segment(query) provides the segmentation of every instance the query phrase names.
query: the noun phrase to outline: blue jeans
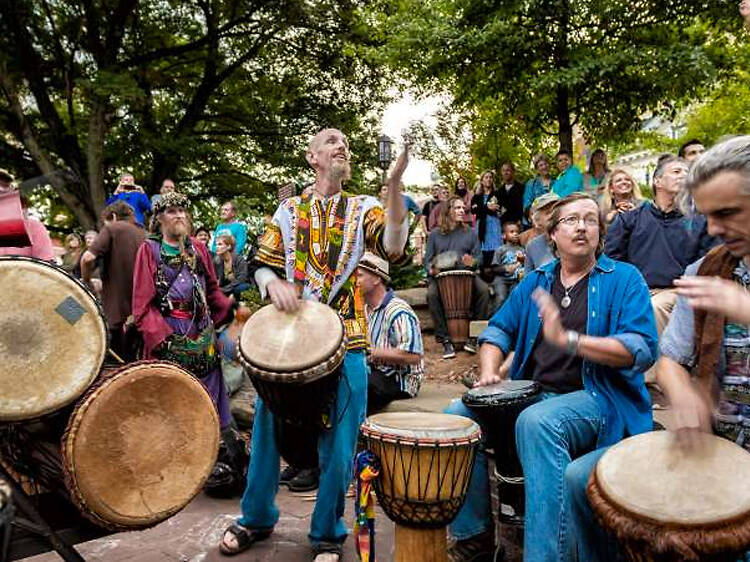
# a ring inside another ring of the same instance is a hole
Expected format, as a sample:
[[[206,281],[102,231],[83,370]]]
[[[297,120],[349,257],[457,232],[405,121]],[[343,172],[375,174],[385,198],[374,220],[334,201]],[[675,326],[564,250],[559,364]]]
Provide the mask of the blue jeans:
[[[343,519],[346,495],[352,475],[352,465],[360,426],[365,416],[367,392],[367,377],[365,355],[360,351],[346,353],[337,393],[336,412],[331,429],[322,432],[318,440],[319,467],[321,471],[317,500],[312,516],[309,537],[313,543],[327,542],[343,543],[347,535],[347,527]],[[247,480],[247,486],[241,501],[242,515],[238,521],[240,525],[256,530],[271,530],[279,519],[279,510],[274,501],[278,490],[280,454],[274,435],[273,416],[260,398],[257,398],[252,437],[251,460]]]
[[[601,423],[601,416],[594,398],[585,390],[560,395],[546,392],[542,401],[529,407],[521,413],[516,424],[516,437],[518,454],[524,468],[526,508],[524,536],[524,559],[531,562],[571,559],[578,538],[575,529],[569,522],[569,511],[565,488],[566,470],[572,460],[594,449]],[[480,447],[473,471],[466,500],[451,528],[451,532],[456,539],[462,540],[493,528],[486,457]],[[454,401],[445,412],[474,417],[460,401]]]

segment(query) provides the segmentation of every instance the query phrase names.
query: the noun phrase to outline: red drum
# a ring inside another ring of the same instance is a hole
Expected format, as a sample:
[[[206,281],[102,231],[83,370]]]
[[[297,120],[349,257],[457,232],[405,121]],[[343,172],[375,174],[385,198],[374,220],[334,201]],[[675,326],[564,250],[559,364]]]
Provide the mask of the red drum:
[[[435,276],[447,324],[448,332],[452,343],[460,345],[468,341],[473,287],[475,272],[467,270],[452,270],[439,273]]]
[[[656,431],[628,438],[613,446],[601,457],[591,475],[587,490],[591,505],[603,525],[619,539],[628,561],[639,562],[717,561],[735,562],[750,546],[750,453],[728,440],[710,434],[700,434],[698,446],[688,450],[677,445],[675,434],[665,431]]]
[[[25,225],[20,199],[19,191],[12,191],[8,192],[0,193],[0,247],[12,247],[16,248],[30,246],[31,244]]]

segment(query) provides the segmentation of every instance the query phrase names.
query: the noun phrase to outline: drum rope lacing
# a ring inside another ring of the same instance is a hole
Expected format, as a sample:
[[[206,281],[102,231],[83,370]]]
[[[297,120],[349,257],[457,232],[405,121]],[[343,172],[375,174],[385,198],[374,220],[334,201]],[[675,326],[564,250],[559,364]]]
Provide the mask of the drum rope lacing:
[[[475,447],[466,447],[479,442],[479,435],[461,438],[453,441],[437,440],[422,440],[390,434],[371,434],[365,435],[369,447],[381,461],[381,474],[375,483],[376,494],[380,503],[387,515],[397,523],[406,525],[439,528],[454,518],[463,503],[471,474],[471,469],[466,470],[466,465],[473,466],[476,451]],[[424,475],[421,450],[433,449]],[[399,498],[395,482],[403,482],[405,489],[405,497]],[[382,444],[394,445],[394,454],[382,454]],[[411,478],[416,478],[417,497],[410,497]],[[385,491],[383,481],[385,475],[390,475],[390,489]],[[435,490],[437,498],[428,500],[425,496],[428,490]]]

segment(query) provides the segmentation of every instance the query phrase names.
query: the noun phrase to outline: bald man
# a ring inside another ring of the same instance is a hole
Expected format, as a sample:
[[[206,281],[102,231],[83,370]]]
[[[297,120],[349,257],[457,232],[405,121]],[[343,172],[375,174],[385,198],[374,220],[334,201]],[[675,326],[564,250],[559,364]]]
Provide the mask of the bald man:
[[[345,135],[336,129],[324,129],[313,138],[306,153],[306,159],[315,172],[315,183],[303,195],[289,198],[282,202],[260,240],[257,254],[251,267],[262,296],[268,295],[279,311],[294,311],[301,298],[326,303],[339,313],[345,324],[347,345],[337,397],[330,415],[333,427],[320,433],[317,446],[320,460],[320,483],[309,535],[316,562],[337,562],[348,530],[343,518],[346,492],[349,484],[359,427],[365,416],[367,397],[367,372],[366,368],[367,322],[361,289],[356,282],[356,267],[366,249],[385,259],[396,259],[403,255],[408,237],[408,220],[400,188],[401,178],[408,161],[406,145],[388,181],[386,209],[372,196],[343,194],[342,185],[351,175],[349,143]],[[259,397],[256,406],[252,442],[252,458],[249,469],[247,487],[241,503],[242,515],[224,534],[219,550],[226,555],[235,554],[270,536],[280,515],[274,501],[279,481],[279,455],[275,437],[272,414]]]

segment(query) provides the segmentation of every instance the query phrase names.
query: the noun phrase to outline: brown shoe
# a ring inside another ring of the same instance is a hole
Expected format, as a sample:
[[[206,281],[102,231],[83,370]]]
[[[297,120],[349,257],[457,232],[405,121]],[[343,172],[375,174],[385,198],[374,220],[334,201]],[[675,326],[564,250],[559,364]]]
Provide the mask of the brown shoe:
[[[448,554],[451,562],[494,562],[495,550],[494,531],[487,531],[467,539],[456,541],[453,545],[448,548]]]

